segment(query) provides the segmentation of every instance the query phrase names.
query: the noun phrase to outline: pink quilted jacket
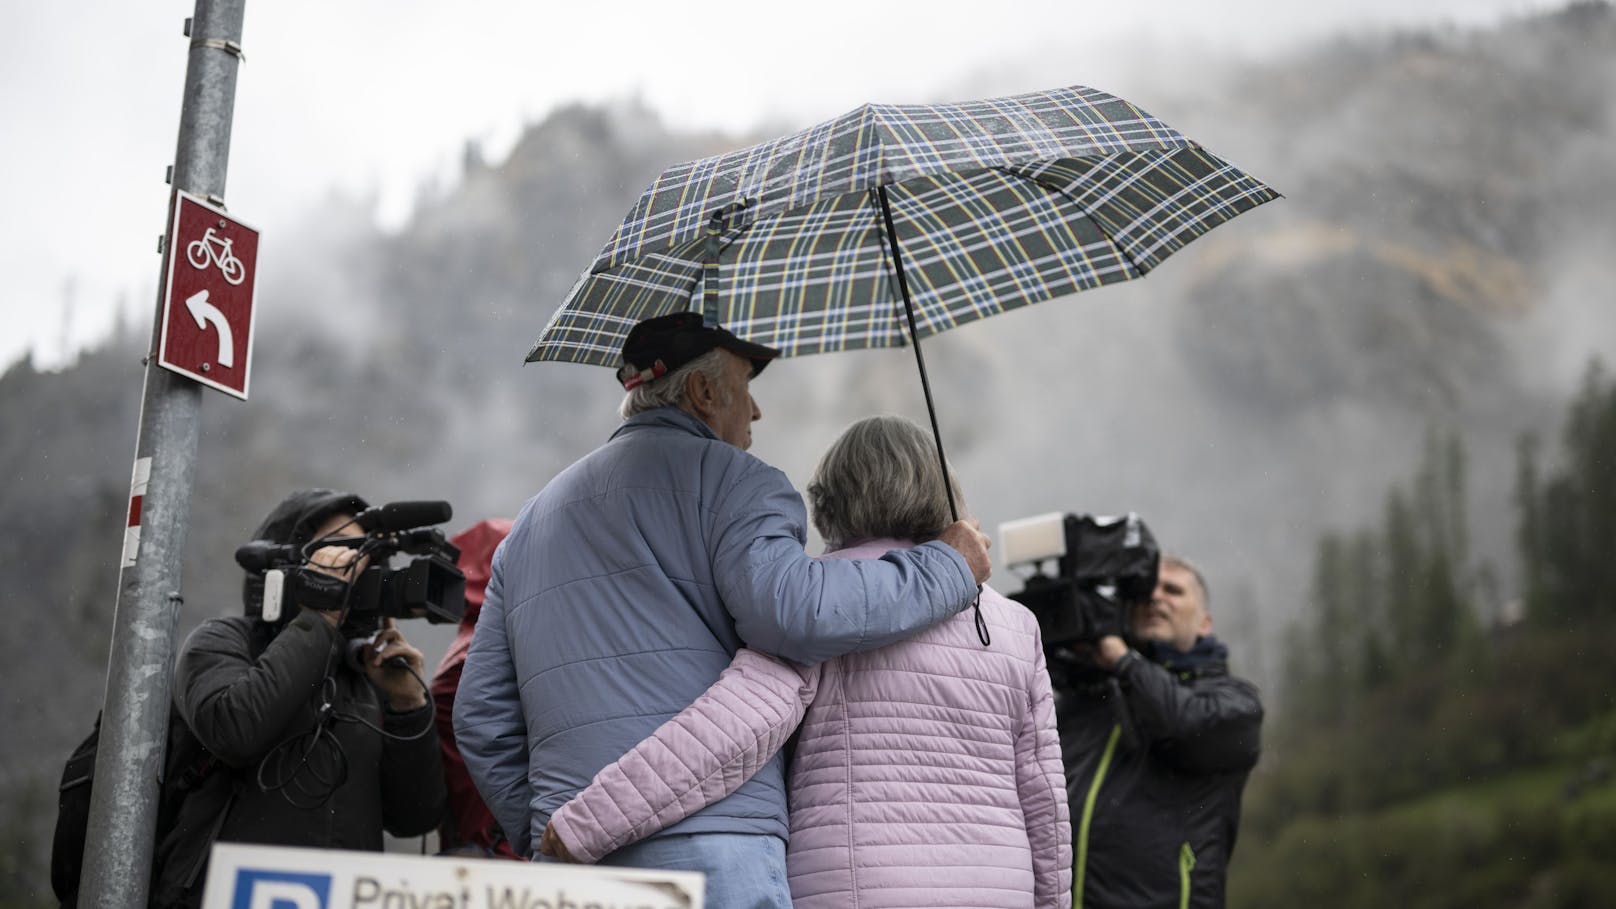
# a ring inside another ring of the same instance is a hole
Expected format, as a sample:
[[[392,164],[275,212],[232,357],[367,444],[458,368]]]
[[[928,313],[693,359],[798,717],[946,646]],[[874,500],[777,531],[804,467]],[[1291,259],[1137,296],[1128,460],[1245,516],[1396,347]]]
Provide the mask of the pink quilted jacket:
[[[731,793],[775,753],[801,722],[802,730],[790,771],[789,879],[796,909],[904,907],[1069,907],[1071,903],[1071,831],[1049,681],[1036,622],[1023,607],[984,587],[980,606],[991,635],[991,648],[980,645],[970,609],[901,643],[803,668],[744,648],[707,693],[612,765],[552,817],[552,824],[575,857],[591,863]],[[871,558],[909,543],[874,541],[826,557]]]

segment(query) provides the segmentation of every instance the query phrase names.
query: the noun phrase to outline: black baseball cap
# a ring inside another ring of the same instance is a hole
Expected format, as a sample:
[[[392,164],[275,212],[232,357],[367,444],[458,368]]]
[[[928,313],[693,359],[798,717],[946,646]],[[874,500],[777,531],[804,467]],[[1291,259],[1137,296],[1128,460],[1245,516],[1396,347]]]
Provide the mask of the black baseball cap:
[[[742,340],[724,328],[707,324],[700,313],[687,311],[645,319],[634,326],[624,343],[622,354],[624,364],[617,370],[617,377],[626,391],[671,372],[716,348],[721,348],[752,361],[752,377],[758,375],[769,362],[781,355],[780,350]]]

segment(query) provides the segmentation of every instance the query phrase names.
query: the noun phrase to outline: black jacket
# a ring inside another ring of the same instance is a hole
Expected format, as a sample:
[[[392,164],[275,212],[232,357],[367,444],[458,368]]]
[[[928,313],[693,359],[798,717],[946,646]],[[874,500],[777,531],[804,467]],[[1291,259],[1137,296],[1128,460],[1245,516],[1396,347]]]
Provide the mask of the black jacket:
[[[1131,652],[1118,664],[1113,678],[1093,671],[1064,674],[1056,670],[1056,707],[1074,831],[1074,909],[1222,909],[1226,874],[1237,833],[1241,793],[1259,754],[1259,734],[1263,711],[1256,686],[1227,674],[1226,649],[1208,636],[1188,655],[1169,650],[1160,663]]]
[[[181,815],[183,825],[213,821],[219,841],[376,851],[383,849],[383,830],[399,836],[420,835],[436,827],[445,804],[443,775],[430,704],[401,714],[386,709],[378,692],[362,673],[343,664],[344,639],[322,618],[304,611],[280,629],[251,617],[231,617],[206,621],[189,638],[180,657],[175,680],[175,703],[199,740],[228,770],[213,775],[221,792],[211,799],[188,799]],[[160,866],[152,889],[155,905],[187,905],[199,898],[206,855],[166,856],[158,843]],[[212,813],[210,819],[184,817],[193,810]],[[307,766],[299,767],[299,758],[307,749]],[[388,736],[405,737],[426,733],[406,742]],[[328,692],[330,708],[320,720]],[[317,730],[320,741],[308,747]],[[219,803],[228,803],[220,818]]]

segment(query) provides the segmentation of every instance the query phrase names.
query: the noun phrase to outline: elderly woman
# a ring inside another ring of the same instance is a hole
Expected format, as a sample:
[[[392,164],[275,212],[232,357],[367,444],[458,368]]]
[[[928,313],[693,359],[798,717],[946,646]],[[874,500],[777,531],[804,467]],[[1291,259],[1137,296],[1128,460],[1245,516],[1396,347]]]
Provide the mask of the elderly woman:
[[[744,648],[708,692],[612,765],[554,815],[540,846],[545,855],[591,863],[728,795],[769,760],[801,724],[790,772],[791,819],[786,868],[795,907],[887,906],[1070,907],[1071,863],[1068,809],[1049,684],[1036,620],[1023,607],[984,587],[979,605],[993,644],[982,646],[969,613],[962,613],[901,643],[803,668]],[[874,417],[852,425],[824,455],[807,490],[815,525],[831,549],[823,558],[871,558],[935,538],[951,520],[936,450],[923,430],[901,417]]]

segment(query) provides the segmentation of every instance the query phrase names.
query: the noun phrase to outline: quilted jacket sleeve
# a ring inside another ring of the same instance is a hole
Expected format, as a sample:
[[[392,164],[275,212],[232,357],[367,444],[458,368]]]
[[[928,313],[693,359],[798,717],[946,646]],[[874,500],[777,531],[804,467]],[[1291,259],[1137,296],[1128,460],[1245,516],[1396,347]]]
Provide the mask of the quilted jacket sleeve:
[[[805,513],[803,503],[782,472],[756,461],[728,487],[714,509],[711,544],[713,579],[742,639],[749,647],[807,665],[847,653],[874,649],[907,637],[952,616],[971,604],[977,596],[976,583],[964,558],[948,545],[936,541],[869,560],[813,559],[804,553]]]
[[[589,864],[620,848],[656,832],[731,794],[773,757],[797,727],[816,693],[819,667],[801,668],[743,647],[709,690],[618,760],[602,769],[588,786],[553,815],[550,824],[576,859]]]
[[[245,767],[255,763],[286,736],[286,729],[318,688],[341,641],[336,630],[327,622],[306,610],[287,624],[255,659],[251,648],[252,627],[245,622],[225,619],[205,622],[188,638],[175,675],[175,699],[184,717],[205,747],[230,766]]]
[[[1044,658],[1042,643],[1036,643],[1037,657],[1029,687],[1027,709],[1016,742],[1017,787],[1026,822],[1034,869],[1034,905],[1040,909],[1070,909],[1072,902],[1072,836],[1064,772],[1054,711],[1052,689]]]
[[[453,711],[455,736],[469,775],[517,855],[530,856],[532,794],[528,781],[528,747],[526,723],[506,631],[502,575],[503,548],[495,553],[484,602],[463,669]]]

